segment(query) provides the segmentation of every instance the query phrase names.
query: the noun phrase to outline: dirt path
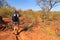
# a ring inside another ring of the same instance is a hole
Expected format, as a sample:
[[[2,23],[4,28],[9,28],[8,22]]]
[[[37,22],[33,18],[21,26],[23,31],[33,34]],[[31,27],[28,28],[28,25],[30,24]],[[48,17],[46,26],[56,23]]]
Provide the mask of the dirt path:
[[[44,32],[44,30],[37,26],[37,27],[34,28],[34,29],[26,31],[27,32],[22,32],[19,36],[19,40],[60,40],[60,37],[59,37],[55,35],[50,35]],[[14,36],[11,32],[7,31],[8,32],[0,32],[0,40],[17,40],[15,38],[15,34]]]
[[[22,34],[19,34],[18,38],[20,39],[18,40],[60,40],[60,36],[58,36],[56,35],[54,30],[55,30],[56,25],[58,25],[58,23],[56,24],[47,25],[43,25],[43,23],[41,21],[39,25],[34,25],[36,26],[31,29],[25,32],[24,31],[20,33]],[[8,31],[4,32],[0,32],[0,40],[16,40],[16,39],[15,35],[10,32],[12,31]],[[44,26],[45,26],[45,27],[44,28]]]

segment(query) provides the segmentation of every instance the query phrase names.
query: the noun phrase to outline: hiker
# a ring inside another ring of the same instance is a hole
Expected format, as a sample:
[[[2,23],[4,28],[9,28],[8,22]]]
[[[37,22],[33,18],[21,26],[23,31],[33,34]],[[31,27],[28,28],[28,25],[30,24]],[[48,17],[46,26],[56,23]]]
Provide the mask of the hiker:
[[[13,15],[12,14],[12,19],[14,26],[14,32],[18,30],[19,24],[19,17],[21,16],[18,11],[15,11]]]
[[[12,20],[15,25],[18,24],[19,26],[19,19],[20,15],[18,11],[15,11],[13,15],[12,16]]]

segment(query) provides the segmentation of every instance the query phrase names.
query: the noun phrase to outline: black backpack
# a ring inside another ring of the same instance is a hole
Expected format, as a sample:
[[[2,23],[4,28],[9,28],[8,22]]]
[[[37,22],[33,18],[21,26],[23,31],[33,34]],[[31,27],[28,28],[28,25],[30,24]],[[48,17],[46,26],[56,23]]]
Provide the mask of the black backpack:
[[[18,18],[16,13],[15,16],[13,14],[12,19],[14,21],[18,21]]]

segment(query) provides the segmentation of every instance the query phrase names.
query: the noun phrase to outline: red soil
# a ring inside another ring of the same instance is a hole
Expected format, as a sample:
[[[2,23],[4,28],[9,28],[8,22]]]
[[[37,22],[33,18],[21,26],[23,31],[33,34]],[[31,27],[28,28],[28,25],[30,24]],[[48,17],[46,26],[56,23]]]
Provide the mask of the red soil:
[[[23,32],[20,33],[22,34],[19,34],[18,38],[19,36],[19,40],[60,40],[60,37],[55,34],[55,30],[57,26],[55,26],[60,24],[58,22],[54,23],[53,21],[50,25],[45,24],[42,22],[38,23],[40,24],[35,25],[35,27],[32,27],[34,28],[27,30],[29,31]],[[0,33],[0,40],[16,40],[14,33],[13,35],[11,31],[3,31],[1,32]],[[10,19],[3,19],[8,21]],[[52,33],[47,33],[50,32]],[[44,28],[44,26],[45,26],[45,27]],[[50,30],[50,31],[49,32],[49,30]]]

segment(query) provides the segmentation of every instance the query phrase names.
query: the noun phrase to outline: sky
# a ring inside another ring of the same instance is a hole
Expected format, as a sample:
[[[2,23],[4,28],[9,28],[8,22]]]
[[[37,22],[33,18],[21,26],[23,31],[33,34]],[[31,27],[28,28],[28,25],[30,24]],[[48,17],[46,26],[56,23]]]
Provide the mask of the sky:
[[[15,7],[17,9],[27,10],[28,9],[36,10],[40,10],[40,7],[37,5],[35,0],[7,0],[7,1],[10,5]],[[52,9],[52,10],[57,11],[59,11],[60,9],[60,3],[58,4],[53,8]]]

